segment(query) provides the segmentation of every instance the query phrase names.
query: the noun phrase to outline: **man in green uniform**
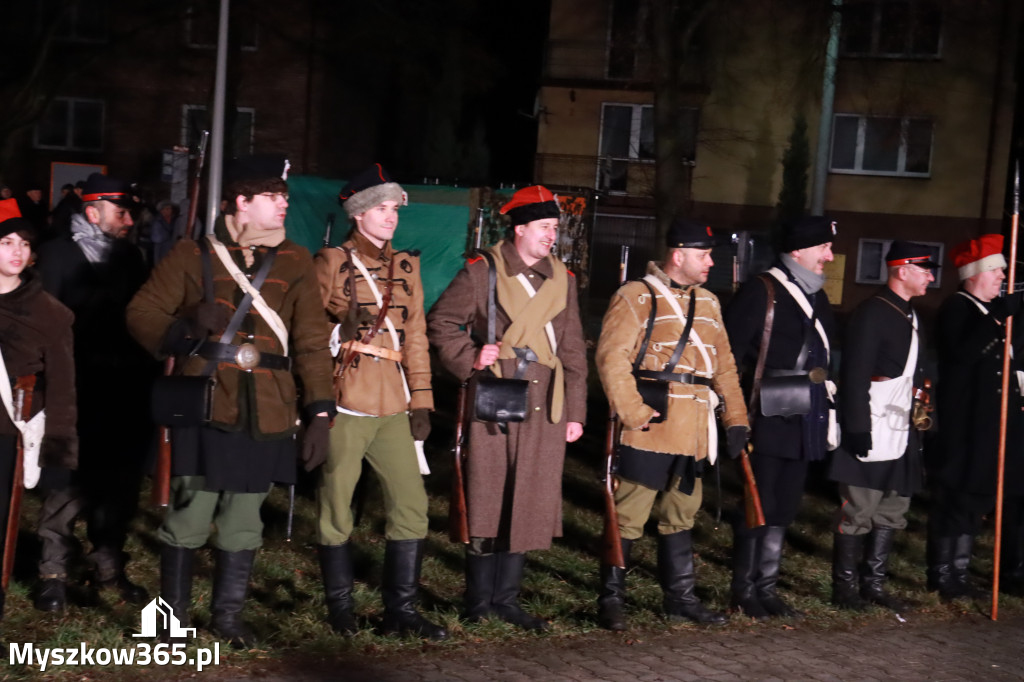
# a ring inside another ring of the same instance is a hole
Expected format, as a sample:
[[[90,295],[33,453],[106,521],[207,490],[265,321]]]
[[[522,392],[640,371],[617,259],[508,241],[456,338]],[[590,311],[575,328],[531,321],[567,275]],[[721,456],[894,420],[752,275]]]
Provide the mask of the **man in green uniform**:
[[[338,248],[323,248],[314,259],[322,300],[334,329],[331,344],[336,356],[334,425],[331,434],[330,453],[323,467],[317,496],[319,553],[331,628],[345,635],[355,634],[356,624],[352,611],[353,569],[349,539],[353,528],[351,501],[365,458],[377,472],[384,492],[387,521],[382,595],[385,608],[382,631],[438,639],[447,638],[446,630],[422,618],[415,606],[427,527],[427,498],[421,473],[428,473],[421,447],[430,430],[429,413],[433,408],[430,367],[418,253],[394,250],[390,242],[397,227],[399,207],[407,204],[406,194],[377,163],[351,180],[342,190],[339,198],[354,227],[348,240]]]
[[[284,157],[252,157],[231,162],[225,172],[226,208],[212,232],[199,242],[181,240],[163,260],[128,307],[127,320],[132,335],[156,357],[175,353],[185,376],[213,376],[212,415],[206,423],[173,428],[171,503],[158,535],[161,542],[161,595],[182,623],[187,623],[194,552],[211,537],[216,559],[211,606],[211,630],[237,647],[250,647],[255,639],[241,617],[255,554],[262,543],[260,508],[274,482],[294,483],[298,412],[296,378],[302,384],[302,409],[308,423],[301,456],[306,463],[322,460],[327,447],[331,393],[328,336],[309,252],[285,237],[284,221],[288,206]]]

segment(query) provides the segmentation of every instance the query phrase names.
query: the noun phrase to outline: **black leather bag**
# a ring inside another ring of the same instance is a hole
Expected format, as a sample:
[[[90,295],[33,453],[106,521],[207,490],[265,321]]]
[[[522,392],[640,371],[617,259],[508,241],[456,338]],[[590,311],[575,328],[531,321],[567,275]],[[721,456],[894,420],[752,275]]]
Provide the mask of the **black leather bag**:
[[[489,373],[479,375],[476,383],[474,397],[474,416],[476,420],[501,423],[508,422],[521,422],[526,420],[529,382],[525,379],[515,379],[499,378]]]
[[[811,410],[811,390],[812,382],[807,374],[790,376],[764,377],[761,380],[759,399],[761,414],[767,417],[776,416],[785,417],[808,414]]]
[[[649,346],[656,317],[656,304],[657,296],[652,286],[648,282],[643,281],[651,297],[651,306],[643,340],[633,364],[633,372],[643,403],[660,413],[650,419],[649,423],[654,424],[664,422],[667,418],[670,389],[668,380],[642,377],[640,367]],[[686,323],[679,341],[673,354],[662,373],[672,374],[682,355],[688,341],[693,322],[696,298],[691,294],[689,298],[689,304]]]
[[[210,376],[161,376],[154,382],[151,393],[151,416],[155,424],[166,426],[199,426],[209,423],[212,416],[213,394],[215,379]]]
[[[664,421],[667,415],[669,395],[669,382],[663,380],[647,379],[636,377],[638,393],[639,392],[644,403],[659,413],[659,415],[650,419],[649,423],[659,423]]]

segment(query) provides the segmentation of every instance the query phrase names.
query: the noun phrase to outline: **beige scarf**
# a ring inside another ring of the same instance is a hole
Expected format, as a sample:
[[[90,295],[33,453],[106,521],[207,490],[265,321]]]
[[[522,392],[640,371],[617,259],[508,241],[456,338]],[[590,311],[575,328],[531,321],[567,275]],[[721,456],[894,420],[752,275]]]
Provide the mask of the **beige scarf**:
[[[248,247],[257,246],[272,247],[280,245],[286,239],[286,230],[282,228],[261,228],[251,222],[240,227],[234,215],[225,215],[225,226],[231,238],[243,248],[243,257],[248,267],[252,266],[254,258]]]
[[[502,336],[499,359],[516,359],[514,348],[528,347],[536,353],[539,363],[554,370],[552,401],[550,408],[550,421],[555,424],[561,420],[564,400],[564,386],[563,367],[551,340],[544,329],[566,306],[568,287],[567,267],[551,255],[547,256],[552,266],[553,276],[532,295],[517,279],[506,275],[506,263],[501,253],[502,242],[489,249],[494,256],[498,273],[496,291],[498,302],[512,321]],[[501,376],[500,367],[496,364],[493,368],[496,375]]]

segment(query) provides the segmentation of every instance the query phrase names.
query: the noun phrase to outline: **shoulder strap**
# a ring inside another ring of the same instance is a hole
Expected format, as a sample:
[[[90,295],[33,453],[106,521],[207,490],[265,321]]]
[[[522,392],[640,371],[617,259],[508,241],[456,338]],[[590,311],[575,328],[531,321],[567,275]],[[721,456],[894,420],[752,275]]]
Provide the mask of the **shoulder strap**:
[[[750,408],[749,413],[754,414],[757,410],[759,402],[759,391],[763,373],[774,320],[775,292],[771,277],[763,274],[759,276],[766,288],[767,298],[766,310],[761,343],[755,368],[749,404]]]
[[[208,241],[204,238],[199,240],[199,245],[201,257],[203,286],[203,302],[213,302],[215,297],[214,293],[212,269],[211,256]]]
[[[489,346],[496,342],[496,291],[497,275],[496,266],[493,256],[488,251],[480,249],[476,252],[485,258],[488,264],[488,284],[487,307],[487,338],[486,342]]]
[[[688,342],[693,323],[695,309],[696,297],[692,288],[689,294],[689,299],[687,317],[683,332],[672,356],[663,371],[669,372],[673,372],[680,359],[685,347]]]
[[[634,375],[638,371],[649,346],[654,324],[656,319],[656,293],[651,285],[646,280],[641,280],[650,292],[651,300],[651,306],[646,327],[643,341],[634,361],[633,366],[633,371]]]

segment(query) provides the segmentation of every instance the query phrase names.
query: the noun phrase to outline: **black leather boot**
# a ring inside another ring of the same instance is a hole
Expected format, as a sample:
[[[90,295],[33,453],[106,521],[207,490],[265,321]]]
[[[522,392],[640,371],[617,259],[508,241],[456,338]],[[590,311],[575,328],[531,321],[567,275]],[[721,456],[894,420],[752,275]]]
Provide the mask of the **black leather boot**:
[[[927,583],[928,589],[939,593],[940,598],[947,601],[956,599],[964,596],[961,587],[955,579],[953,569],[954,538],[946,536],[937,536],[928,538],[928,551],[929,565],[927,571]]]
[[[601,589],[598,600],[598,621],[601,627],[613,631],[623,631],[627,629],[628,625],[625,612],[626,575],[628,568],[633,540],[621,539],[621,549],[626,569],[601,563],[600,571]]]
[[[424,540],[386,541],[382,594],[385,610],[382,625],[382,633],[387,634],[411,635],[424,638],[438,640],[446,639],[448,635],[445,629],[430,622],[421,616],[416,608],[416,596],[418,590]]]
[[[246,550],[234,552],[215,550],[215,569],[211,605],[211,618],[210,629],[217,636],[228,641],[233,648],[239,649],[250,648],[255,645],[255,636],[242,620],[242,612],[248,589],[249,581],[255,557],[255,550]]]
[[[150,599],[148,591],[143,587],[132,582],[123,571],[114,577],[109,579],[100,581],[98,580],[94,582],[94,587],[97,592],[116,590],[121,599],[126,602],[132,604],[140,604],[147,603]]]
[[[56,612],[63,611],[66,605],[67,599],[67,587],[65,578],[49,577],[51,578],[44,578],[41,584],[33,603],[35,609],[46,612]]]
[[[972,599],[980,598],[983,594],[972,585],[969,579],[969,568],[974,542],[974,536],[970,534],[960,534],[953,540],[952,551],[952,578],[960,595]]]
[[[491,604],[494,592],[498,556],[492,553],[483,555],[471,554],[467,551],[465,559],[466,589],[464,595],[464,609],[463,618],[472,623],[477,623],[491,615],[492,609]]]
[[[324,588],[325,600],[328,612],[328,623],[334,632],[347,636],[353,636],[358,630],[353,611],[352,593],[354,578],[349,542],[338,545],[318,545],[318,553]]]
[[[878,605],[896,612],[903,612],[909,608],[909,604],[885,591],[884,586],[887,574],[887,565],[894,537],[894,528],[876,527],[867,536],[864,554],[864,569],[861,575],[861,586],[860,595],[865,601]]]
[[[860,611],[864,610],[868,606],[860,596],[858,586],[858,566],[863,552],[865,535],[834,534],[832,570],[832,593],[831,602],[839,608]]]
[[[687,619],[698,623],[720,625],[726,623],[728,618],[725,614],[709,610],[700,602],[695,593],[695,574],[691,531],[681,531],[667,536],[659,533],[657,559],[659,578],[664,595],[663,606],[666,615],[670,620]]]
[[[1000,592],[1019,597],[1024,597],[1024,527],[1013,528],[1013,524],[1007,524],[1004,520],[1001,565]]]
[[[160,596],[167,605],[171,608],[181,627],[186,627],[190,624],[189,611],[191,600],[192,574],[195,549],[167,545],[162,545],[160,559]],[[167,636],[164,638],[170,643],[186,643],[184,638]]]
[[[733,559],[733,572],[731,588],[731,606],[746,616],[759,620],[770,617],[769,613],[758,600],[755,582],[760,562],[760,547],[763,531],[736,527],[734,534]]]
[[[518,599],[526,558],[525,553],[499,552],[495,554],[497,561],[494,588],[491,607],[494,614],[502,620],[527,630],[534,631],[543,631],[549,629],[548,623],[543,619],[529,615],[519,607]]]
[[[760,562],[756,585],[757,598],[763,608],[772,616],[777,617],[796,618],[803,617],[803,613],[784,602],[777,592],[777,584],[785,539],[786,526],[767,526],[760,547]]]

